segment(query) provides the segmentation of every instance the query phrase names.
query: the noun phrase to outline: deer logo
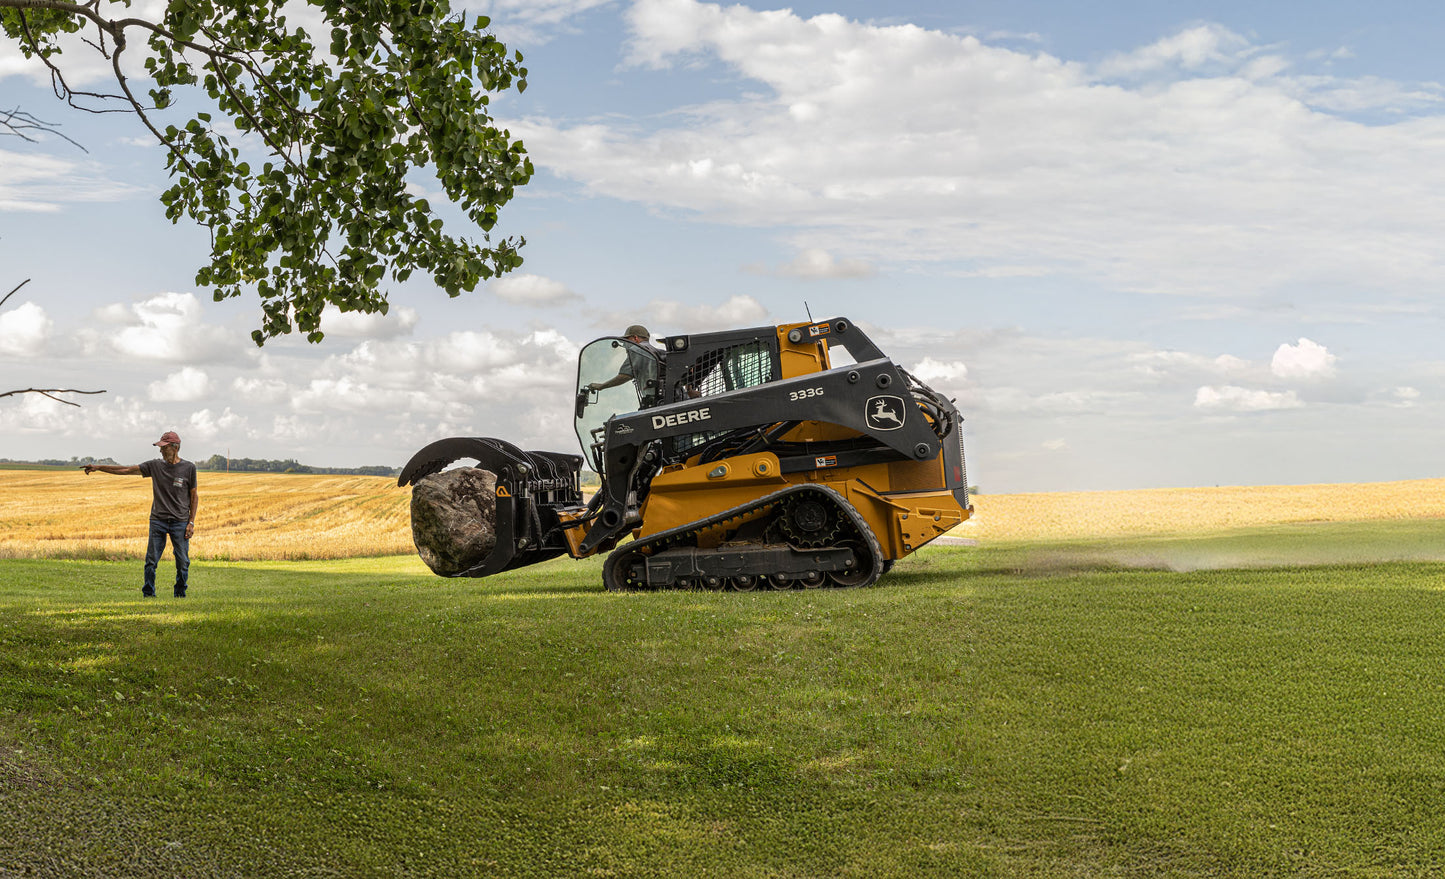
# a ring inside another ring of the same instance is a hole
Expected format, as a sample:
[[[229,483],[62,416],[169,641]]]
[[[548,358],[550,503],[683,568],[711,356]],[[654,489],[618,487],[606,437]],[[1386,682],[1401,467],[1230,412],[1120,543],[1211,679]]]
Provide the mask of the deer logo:
[[[895,396],[876,396],[869,399],[866,405],[866,422],[870,429],[879,431],[900,429],[904,426],[903,415],[904,411],[902,398]]]

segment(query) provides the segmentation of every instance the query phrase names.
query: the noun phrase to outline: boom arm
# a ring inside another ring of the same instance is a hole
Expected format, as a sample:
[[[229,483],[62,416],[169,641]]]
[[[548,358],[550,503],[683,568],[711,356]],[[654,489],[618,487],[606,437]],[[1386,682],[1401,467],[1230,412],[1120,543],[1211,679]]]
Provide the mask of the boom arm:
[[[646,460],[656,461],[656,440],[702,432],[722,432],[789,421],[817,421],[841,425],[865,434],[910,460],[931,460],[941,452],[941,443],[912,399],[906,382],[895,364],[884,358],[618,416],[607,422],[603,458],[603,507],[580,548],[585,553],[628,528],[628,495],[636,469]]]

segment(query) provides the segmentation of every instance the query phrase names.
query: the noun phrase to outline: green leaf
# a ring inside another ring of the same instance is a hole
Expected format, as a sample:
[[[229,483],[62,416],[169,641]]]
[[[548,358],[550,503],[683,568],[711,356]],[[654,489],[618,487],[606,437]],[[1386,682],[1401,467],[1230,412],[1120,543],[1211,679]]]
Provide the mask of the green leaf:
[[[446,2],[362,0],[360,6],[313,0],[312,12],[321,15],[334,63],[320,61],[312,38],[285,20],[282,0],[170,0],[160,17],[147,19],[184,38],[201,33],[227,57],[204,59],[160,33],[145,34],[145,67],[155,83],[149,98],[160,109],[197,103],[200,111],[163,129],[170,148],[161,159],[173,179],[159,196],[169,220],[189,219],[211,231],[212,253],[195,277],[219,299],[253,295],[262,307],[261,325],[251,336],[257,344],[299,328],[314,343],[323,339],[317,320],[326,304],[364,313],[388,309],[387,277],[403,282],[419,269],[451,296],[521,264],[521,239],[492,242],[484,236],[533,170],[524,150],[490,116],[490,94],[527,87],[522,52],[511,52],[490,33],[488,16],[451,20]],[[483,244],[467,242],[468,228],[455,234],[425,199],[412,197],[405,187],[424,170],[481,231]],[[38,50],[64,68],[89,48],[55,44],[53,35],[80,30],[79,18],[59,11],[34,10],[32,22],[43,23]],[[143,19],[147,11],[137,5],[124,14]],[[13,15],[0,16],[10,34]],[[234,130],[246,135],[231,145]]]

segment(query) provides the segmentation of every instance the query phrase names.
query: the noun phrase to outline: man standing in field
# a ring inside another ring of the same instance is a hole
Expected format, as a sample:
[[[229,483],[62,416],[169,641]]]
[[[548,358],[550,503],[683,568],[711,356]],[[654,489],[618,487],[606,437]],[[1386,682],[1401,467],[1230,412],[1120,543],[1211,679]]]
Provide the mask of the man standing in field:
[[[119,475],[135,475],[152,479],[153,499],[149,522],[149,539],[144,569],[143,597],[154,597],[156,570],[168,536],[171,542],[176,566],[174,597],[186,597],[189,564],[188,543],[194,532],[194,522],[198,505],[196,465],[180,458],[180,439],[177,433],[168,430],[154,445],[160,447],[162,457],[136,465],[84,465],[86,475],[96,471]]]

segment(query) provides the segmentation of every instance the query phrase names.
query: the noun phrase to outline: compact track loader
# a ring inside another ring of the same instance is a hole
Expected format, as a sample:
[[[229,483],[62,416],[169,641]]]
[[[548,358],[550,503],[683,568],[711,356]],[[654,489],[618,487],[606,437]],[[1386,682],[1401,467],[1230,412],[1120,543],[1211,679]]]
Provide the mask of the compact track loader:
[[[481,577],[567,554],[579,559],[610,551],[602,573],[607,590],[686,588],[746,590],[870,586],[898,560],[967,519],[972,513],[965,467],[961,417],[951,402],[889,360],[860,329],[844,318],[825,321],[666,337],[661,351],[620,338],[600,338],[580,352],[574,424],[587,463],[601,478],[601,487],[586,504],[579,483],[582,456],[522,450],[497,438],[448,438],[416,452],[399,476],[399,485],[413,484],[466,458],[496,475],[495,545],[483,561],[449,576]]]

